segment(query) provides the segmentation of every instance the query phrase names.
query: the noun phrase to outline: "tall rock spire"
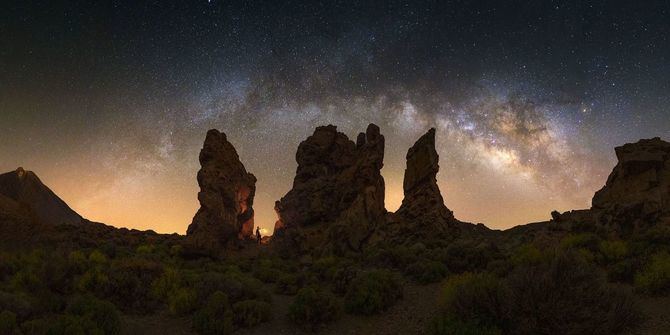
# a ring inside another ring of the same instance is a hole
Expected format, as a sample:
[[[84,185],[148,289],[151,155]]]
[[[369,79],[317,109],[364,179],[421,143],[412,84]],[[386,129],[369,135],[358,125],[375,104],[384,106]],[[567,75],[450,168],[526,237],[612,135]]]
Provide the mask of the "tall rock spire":
[[[253,235],[254,220],[253,199],[254,201],[256,179],[254,175],[247,172],[232,144],[228,141],[226,135],[218,130],[212,129],[207,132],[206,138],[199,157],[201,168],[198,173],[197,178],[200,189],[198,197],[201,206],[187,230],[188,239],[195,247],[215,250],[223,246],[229,241],[237,238],[242,239],[249,238]]]
[[[421,226],[438,224],[438,227],[455,220],[452,212],[445,205],[437,183],[436,176],[439,170],[439,156],[435,148],[435,129],[432,128],[420,138],[416,142],[408,151],[406,156],[407,162],[403,183],[404,198],[400,207],[396,213],[402,217],[407,222]]]

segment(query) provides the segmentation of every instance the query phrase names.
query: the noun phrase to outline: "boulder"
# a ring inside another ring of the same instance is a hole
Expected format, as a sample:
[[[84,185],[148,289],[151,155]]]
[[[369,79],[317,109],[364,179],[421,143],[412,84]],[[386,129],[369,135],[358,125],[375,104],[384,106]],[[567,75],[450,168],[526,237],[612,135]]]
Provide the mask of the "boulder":
[[[198,198],[201,207],[197,212],[187,230],[187,240],[194,248],[202,248],[206,251],[218,250],[232,240],[241,239],[251,239],[253,235],[254,221],[253,199],[254,201],[256,179],[254,175],[247,172],[232,144],[228,141],[225,134],[214,129],[207,132],[205,142],[199,156],[201,168],[196,176],[200,187]]]

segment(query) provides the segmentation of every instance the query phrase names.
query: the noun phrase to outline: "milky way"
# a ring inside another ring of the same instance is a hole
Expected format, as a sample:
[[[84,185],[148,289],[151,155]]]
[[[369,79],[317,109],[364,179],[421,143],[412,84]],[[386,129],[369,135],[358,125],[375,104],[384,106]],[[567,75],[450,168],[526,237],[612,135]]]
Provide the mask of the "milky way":
[[[446,203],[459,219],[501,228],[549,218],[550,211],[589,207],[592,193],[603,185],[615,161],[613,146],[655,136],[670,138],[670,28],[668,3],[601,2],[570,4],[559,2],[521,2],[515,6],[497,3],[394,1],[380,3],[302,2],[260,4],[203,0],[180,3],[115,1],[106,6],[50,4],[42,7],[19,3],[0,13],[0,95],[0,169],[4,171],[23,166],[34,171],[84,217],[118,226],[184,233],[197,207],[197,156],[207,129],[216,128],[226,132],[248,170],[257,176],[256,221],[269,230],[275,221],[273,203],[290,189],[296,166],[296,147],[320,125],[333,124],[352,139],[371,122],[379,125],[387,140],[384,167],[387,209],[396,210],[402,199],[402,177],[407,149],[429,128],[436,127],[441,170],[437,178]]]

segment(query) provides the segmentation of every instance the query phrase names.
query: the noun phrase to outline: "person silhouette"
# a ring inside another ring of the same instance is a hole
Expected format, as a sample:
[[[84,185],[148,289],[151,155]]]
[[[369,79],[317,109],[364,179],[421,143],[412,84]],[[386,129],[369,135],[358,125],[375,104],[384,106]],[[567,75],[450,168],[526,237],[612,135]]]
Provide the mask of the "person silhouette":
[[[261,238],[260,227],[257,226],[256,232],[256,236],[258,244],[261,244]]]

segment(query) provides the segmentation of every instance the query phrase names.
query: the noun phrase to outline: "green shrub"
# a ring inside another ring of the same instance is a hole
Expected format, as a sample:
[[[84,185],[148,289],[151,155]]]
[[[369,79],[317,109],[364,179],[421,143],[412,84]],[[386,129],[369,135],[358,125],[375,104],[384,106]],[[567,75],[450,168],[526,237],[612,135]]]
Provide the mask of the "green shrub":
[[[0,313],[0,334],[4,334],[8,335],[19,334],[20,332],[17,322],[17,317],[15,313],[5,310]]]
[[[106,294],[110,289],[111,283],[107,275],[99,269],[93,268],[87,271],[81,276],[78,279],[75,284],[75,288],[80,292],[85,293],[90,293],[94,294],[98,296],[102,296]]]
[[[224,292],[232,302],[254,299],[256,300],[271,301],[271,294],[263,285],[259,280],[233,269],[229,269],[225,273],[211,272],[204,273],[197,277],[194,284],[199,299],[203,300],[210,296],[213,292],[218,291]]]
[[[91,296],[78,296],[73,299],[68,306],[66,312],[70,314],[78,316],[86,320],[90,320],[95,326],[104,332],[104,334],[118,334],[120,331],[121,320],[120,322],[120,315],[115,306],[111,303],[107,301],[97,299]]]
[[[626,242],[622,241],[604,241],[600,243],[599,248],[601,254],[606,262],[611,262],[620,261],[628,255],[628,247]]]
[[[349,313],[356,314],[371,315],[385,310],[393,305],[398,299],[402,297],[402,284],[395,274],[386,270],[374,270],[366,273],[362,273],[352,281],[345,295],[345,305],[346,309]]]
[[[509,309],[510,307],[509,328],[501,327],[503,331],[515,334],[585,334],[600,335],[621,333],[635,326],[640,321],[640,315],[631,292],[625,288],[612,286],[607,283],[602,272],[596,267],[573,252],[561,252],[540,263],[516,268],[505,282],[510,292]]]
[[[95,250],[90,253],[88,260],[92,267],[101,267],[107,264],[107,257],[101,252],[97,250]]]
[[[516,249],[513,253],[510,258],[513,265],[531,264],[537,263],[541,261],[543,256],[541,251],[537,247],[532,244],[524,244]]]
[[[289,319],[295,323],[315,330],[319,325],[330,322],[337,319],[340,315],[341,311],[341,303],[333,294],[327,291],[318,290],[314,288],[309,287],[300,289],[289,307]]]
[[[422,259],[410,265],[404,270],[406,274],[416,281],[423,284],[431,283],[439,281],[447,275],[448,271],[447,267],[443,264],[437,261]]]
[[[652,256],[648,265],[639,273],[635,277],[635,285],[636,289],[647,294],[658,295],[670,293],[670,253],[663,251]]]
[[[126,309],[133,309],[145,312],[154,308],[157,304],[156,300],[151,297],[152,284],[163,272],[162,264],[143,258],[131,257],[112,262],[109,272],[109,278],[111,282],[109,296],[116,305]]]
[[[235,324],[241,327],[251,327],[269,320],[271,316],[271,305],[265,301],[249,300],[245,300],[236,303],[232,306]]]
[[[190,288],[178,288],[170,293],[168,297],[168,305],[170,313],[174,315],[184,315],[194,310],[196,306],[197,302],[197,295],[196,291]]]
[[[428,333],[432,335],[498,335],[502,334],[499,329],[492,327],[483,327],[473,322],[465,322],[454,319],[441,316],[434,319],[430,326]]]
[[[579,234],[571,234],[563,238],[560,243],[561,247],[565,249],[586,249],[592,251],[598,250],[600,243],[599,237],[594,234],[590,233],[581,233]]]
[[[193,327],[199,334],[208,335],[218,335],[233,334],[233,314],[227,296],[222,291],[215,291],[207,301],[204,307],[196,312],[193,317]]]
[[[444,315],[470,325],[474,325],[485,328],[492,327],[504,327],[508,319],[509,309],[508,303],[509,299],[509,293],[498,278],[487,273],[466,273],[468,272],[450,278],[444,286],[439,297],[439,304]]]
[[[163,300],[167,299],[173,292],[179,289],[182,285],[182,277],[180,272],[173,268],[166,268],[160,276],[155,280],[153,282],[151,286],[151,295],[155,298]]]

